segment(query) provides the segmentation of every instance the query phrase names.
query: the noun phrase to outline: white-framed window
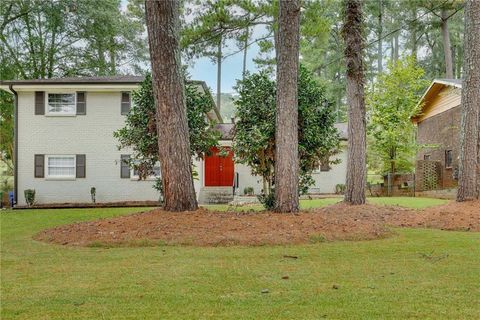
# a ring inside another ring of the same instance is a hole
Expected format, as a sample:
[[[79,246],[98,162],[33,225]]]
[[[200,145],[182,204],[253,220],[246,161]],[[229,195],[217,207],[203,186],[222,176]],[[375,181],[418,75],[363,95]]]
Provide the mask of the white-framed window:
[[[76,93],[46,93],[46,115],[65,116],[70,116],[76,114]]]
[[[156,178],[161,176],[160,164],[158,161],[153,168],[153,174],[149,175],[145,180],[155,180]],[[131,169],[131,179],[134,180],[139,180],[139,177],[138,170],[134,169]]]
[[[75,179],[76,175],[76,155],[48,155],[45,157],[46,177],[48,179]]]
[[[325,158],[321,160],[319,165],[313,172],[313,173],[318,174],[322,172],[327,172],[331,170],[330,161],[329,162],[329,157],[325,157]]]

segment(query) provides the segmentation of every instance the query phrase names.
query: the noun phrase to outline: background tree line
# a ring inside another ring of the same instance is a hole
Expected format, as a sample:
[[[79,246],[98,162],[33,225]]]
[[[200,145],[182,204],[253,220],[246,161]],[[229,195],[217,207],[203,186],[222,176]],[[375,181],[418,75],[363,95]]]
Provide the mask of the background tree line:
[[[3,0],[0,4],[0,80],[23,79],[31,79],[74,76],[98,76],[139,73],[146,68],[148,59],[145,33],[144,14],[140,1],[134,0],[129,1],[127,7],[122,7],[120,0]],[[13,97],[2,90],[0,94],[0,160],[12,170],[13,148]]]
[[[136,74],[145,72],[149,65],[145,23],[144,0],[129,0],[123,4],[120,0],[95,1],[91,0],[5,0],[0,3],[0,78],[4,80],[89,75],[95,76],[121,74]],[[364,5],[365,75],[368,87],[374,87],[378,74],[385,70],[389,61],[395,61],[407,54],[415,57],[420,67],[425,70],[425,78],[461,76],[463,61],[463,2],[458,0],[407,0],[400,2],[392,0],[366,0]],[[278,0],[186,0],[181,3],[181,46],[185,64],[192,63],[199,57],[210,57],[217,65],[217,105],[221,108],[221,62],[235,54],[242,54],[244,73],[248,59],[253,59],[260,69],[273,71],[275,60],[274,53]],[[303,0],[300,27],[300,50],[302,62],[326,88],[328,98],[334,102],[337,121],[345,121],[346,115],[344,45],[340,35],[342,20],[339,0]],[[9,106],[2,106],[3,121],[9,122]],[[255,43],[259,46],[260,52],[259,56],[252,56],[249,51]],[[0,104],[11,104],[8,97],[2,94]]]

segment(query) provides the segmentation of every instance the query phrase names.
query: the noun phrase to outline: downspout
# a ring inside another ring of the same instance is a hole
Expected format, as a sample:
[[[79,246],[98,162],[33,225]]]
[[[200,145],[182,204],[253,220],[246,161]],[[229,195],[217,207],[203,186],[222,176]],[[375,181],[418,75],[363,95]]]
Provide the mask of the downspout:
[[[13,85],[11,84],[9,85],[9,89],[14,95],[14,159],[13,163],[14,167],[14,205],[15,207],[18,202],[18,148],[18,93],[13,89]]]

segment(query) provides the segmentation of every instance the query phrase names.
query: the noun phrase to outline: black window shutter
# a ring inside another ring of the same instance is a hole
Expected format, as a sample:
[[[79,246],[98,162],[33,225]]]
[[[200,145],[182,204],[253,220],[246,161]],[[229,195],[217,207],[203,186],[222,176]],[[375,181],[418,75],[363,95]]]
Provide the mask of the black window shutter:
[[[45,92],[43,91],[36,91],[35,94],[35,115],[44,115],[45,113]]]
[[[130,155],[121,155],[121,178],[130,178],[130,169],[128,161],[129,161],[130,157]]]
[[[129,113],[131,106],[131,97],[130,92],[122,92],[121,99],[121,113],[122,115],[126,115]]]
[[[77,154],[76,157],[76,178],[85,178],[86,176],[86,155],[84,154]]]
[[[44,178],[44,174],[45,158],[43,154],[35,154],[34,157],[34,177],[37,178]]]
[[[86,92],[77,92],[76,96],[76,114],[79,115],[86,115]]]

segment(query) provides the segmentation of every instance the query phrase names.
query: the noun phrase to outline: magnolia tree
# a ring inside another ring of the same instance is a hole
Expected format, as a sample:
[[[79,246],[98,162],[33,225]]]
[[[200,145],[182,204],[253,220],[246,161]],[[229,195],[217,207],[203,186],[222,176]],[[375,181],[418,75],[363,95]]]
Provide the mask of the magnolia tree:
[[[237,108],[235,130],[233,146],[236,161],[247,165],[252,169],[252,174],[261,176],[263,180],[263,191],[266,196],[271,195],[274,181],[275,147],[275,115],[276,83],[265,71],[254,74],[247,74],[243,80],[239,80],[236,87],[239,97],[235,102]],[[330,164],[339,163],[333,156],[339,152],[340,145],[338,132],[334,126],[335,118],[333,104],[325,98],[325,88],[319,85],[310,71],[301,66],[299,71],[298,94],[298,143],[300,167],[299,188],[300,193],[304,194],[313,183],[312,172],[318,168],[320,164],[326,161]]]
[[[158,151],[158,139],[155,116],[156,110],[154,101],[151,76],[147,75],[141,84],[140,88],[132,93],[132,107],[125,120],[125,126],[114,133],[114,137],[118,139],[119,143],[119,149],[128,148],[132,150],[131,157],[128,164],[137,171],[140,179],[144,179],[153,173],[153,169],[155,165],[159,160]],[[214,122],[209,120],[205,117],[206,113],[212,110],[214,104],[211,96],[209,92],[202,92],[198,90],[198,84],[187,81],[185,87],[188,125],[189,129],[190,148],[192,157],[203,158],[209,151],[211,147],[218,145],[218,141],[220,137],[220,133],[214,129]],[[157,178],[156,188],[161,192],[161,180]]]
[[[417,115],[421,106],[417,104],[421,94],[428,84],[424,77],[424,70],[417,65],[414,57],[409,57],[388,64],[388,70],[380,75],[374,89],[367,94],[367,103],[370,119],[368,127],[369,141],[369,149],[368,156],[370,165],[376,164],[377,170],[382,173],[389,172],[393,174],[399,171],[406,171],[410,172],[413,168],[415,154],[417,147],[414,135],[415,129],[410,117]]]

